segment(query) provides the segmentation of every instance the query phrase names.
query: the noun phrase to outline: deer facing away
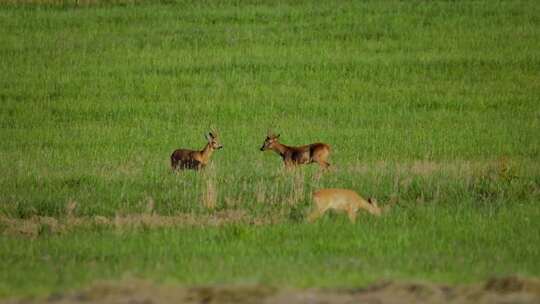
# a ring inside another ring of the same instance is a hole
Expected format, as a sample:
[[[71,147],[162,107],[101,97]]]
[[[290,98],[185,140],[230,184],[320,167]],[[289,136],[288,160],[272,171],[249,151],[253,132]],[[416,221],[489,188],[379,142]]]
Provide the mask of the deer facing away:
[[[374,215],[378,216],[381,214],[381,210],[378,206],[376,201],[373,197],[366,200],[352,190],[344,189],[322,189],[313,193],[313,198],[314,206],[308,217],[308,221],[312,222],[323,215],[327,210],[334,210],[340,212],[346,212],[351,222],[355,222],[357,216],[357,212],[359,209],[363,209]]]
[[[209,161],[212,154],[215,150],[223,148],[218,139],[218,134],[214,131],[207,133],[206,138],[208,142],[204,148],[200,151],[194,150],[182,149],[178,149],[173,152],[171,156],[171,166],[173,170],[178,169],[188,169],[199,170],[205,167]]]
[[[269,132],[260,150],[263,151],[268,150],[272,150],[281,156],[284,163],[285,167],[290,168],[303,164],[318,163],[321,168],[327,169],[331,165],[326,161],[330,153],[330,145],[323,143],[317,143],[296,147],[283,145],[279,141],[279,136]]]

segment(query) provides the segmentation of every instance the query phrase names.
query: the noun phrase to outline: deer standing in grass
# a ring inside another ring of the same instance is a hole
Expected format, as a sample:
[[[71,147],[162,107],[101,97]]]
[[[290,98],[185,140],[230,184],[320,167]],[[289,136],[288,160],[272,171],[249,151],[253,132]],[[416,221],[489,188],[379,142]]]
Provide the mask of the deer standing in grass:
[[[208,142],[204,148],[200,151],[194,150],[182,149],[178,149],[173,152],[171,156],[171,165],[173,170],[178,169],[188,169],[199,170],[203,168],[207,165],[212,154],[215,150],[223,148],[218,139],[218,135],[215,130],[206,134],[206,138]]]
[[[374,215],[378,216],[381,214],[381,210],[378,206],[376,201],[373,197],[366,200],[352,190],[344,189],[322,189],[313,193],[313,198],[314,204],[313,209],[307,219],[312,222],[323,215],[327,210],[334,210],[340,212],[346,212],[351,222],[355,222],[357,216],[357,212],[359,209],[363,209]]]
[[[272,150],[280,155],[286,168],[291,168],[303,164],[318,163],[321,168],[328,169],[330,165],[327,161],[327,159],[330,153],[330,145],[323,143],[315,143],[297,147],[289,146],[279,143],[279,135],[274,134],[269,131],[263,145],[260,149],[261,151]]]

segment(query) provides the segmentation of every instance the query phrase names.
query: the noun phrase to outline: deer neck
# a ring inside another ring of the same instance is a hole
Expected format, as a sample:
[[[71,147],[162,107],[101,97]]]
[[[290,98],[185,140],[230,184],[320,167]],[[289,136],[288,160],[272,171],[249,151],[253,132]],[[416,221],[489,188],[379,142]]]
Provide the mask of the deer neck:
[[[201,155],[202,163],[206,164],[211,156],[213,152],[213,150],[210,143],[208,143],[203,149],[201,152]]]
[[[287,150],[290,148],[280,143],[275,143],[275,145],[273,145],[272,150],[281,155],[282,156],[284,156]]]

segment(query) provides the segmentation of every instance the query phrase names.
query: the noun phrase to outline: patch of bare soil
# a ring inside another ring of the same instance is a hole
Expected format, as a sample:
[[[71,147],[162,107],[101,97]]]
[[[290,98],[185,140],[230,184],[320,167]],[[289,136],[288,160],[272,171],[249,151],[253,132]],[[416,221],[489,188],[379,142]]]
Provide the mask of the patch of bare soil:
[[[489,303],[540,303],[540,279],[512,276],[501,278],[495,278],[479,284],[457,286],[453,287],[422,282],[382,282],[374,284],[366,288],[352,289],[311,289],[303,290],[279,289],[263,286],[210,286],[202,287],[158,286],[142,281],[115,283],[99,283],[87,289],[63,294],[53,294],[46,298],[40,299],[20,299],[8,300],[0,303],[55,303],[59,304],[70,303],[124,303],[128,304],[143,303],[223,303],[293,303],[327,303],[331,304],[348,303],[377,303],[381,304],[400,303],[472,303],[476,304]]]

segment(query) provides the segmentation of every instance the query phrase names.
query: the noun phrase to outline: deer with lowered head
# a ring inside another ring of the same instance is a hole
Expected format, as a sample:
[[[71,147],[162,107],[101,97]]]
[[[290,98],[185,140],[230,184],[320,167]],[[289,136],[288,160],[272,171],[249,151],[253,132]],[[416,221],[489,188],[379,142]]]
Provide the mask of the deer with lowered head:
[[[330,153],[330,145],[323,143],[315,143],[297,147],[284,145],[279,142],[280,134],[276,135],[270,131],[269,131],[260,151],[271,150],[275,152],[281,156],[286,168],[291,168],[303,164],[317,163],[322,169],[327,169],[331,165],[326,161]]]
[[[369,198],[366,200],[354,191],[347,189],[342,189],[333,188],[329,189],[322,189],[313,193],[313,207],[312,211],[308,217],[308,221],[312,222],[323,215],[326,211],[331,210],[347,213],[350,221],[354,223],[356,219],[358,210],[363,209],[376,216],[380,215],[382,211],[374,198]]]
[[[214,130],[205,135],[208,142],[205,147],[201,150],[178,149],[173,152],[171,156],[171,166],[173,170],[180,169],[188,169],[199,170],[205,167],[208,163],[210,158],[214,151],[223,148],[223,146],[219,141],[217,132]]]

